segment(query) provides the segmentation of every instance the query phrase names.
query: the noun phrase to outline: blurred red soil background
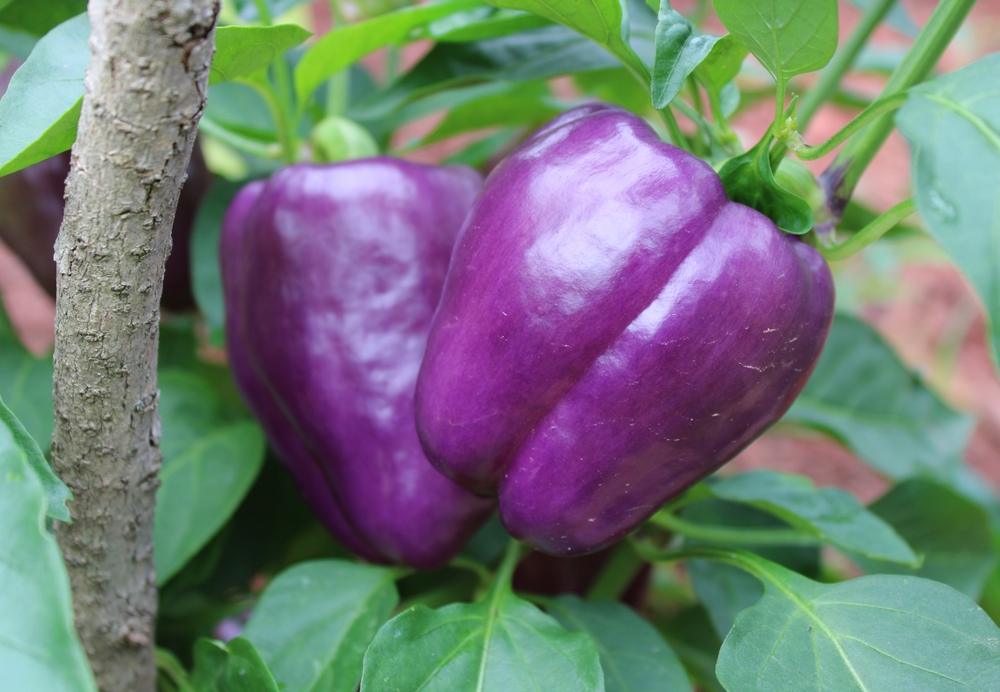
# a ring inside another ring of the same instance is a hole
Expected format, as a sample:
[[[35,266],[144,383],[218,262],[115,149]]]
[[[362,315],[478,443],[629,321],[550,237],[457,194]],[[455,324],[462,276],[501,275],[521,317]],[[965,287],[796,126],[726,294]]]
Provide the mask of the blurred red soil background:
[[[958,271],[926,240],[897,242],[884,240],[836,268],[839,277],[850,278],[850,291],[841,290],[840,302],[873,325],[907,362],[953,407],[976,415],[979,421],[965,459],[1000,490],[1000,384],[989,360],[980,305]],[[729,469],[771,468],[808,475],[822,486],[841,486],[866,503],[876,498],[888,487],[886,482],[844,448],[819,436],[791,436],[785,431],[764,435],[730,464]],[[39,354],[52,348],[54,304],[18,259],[0,242],[0,293],[6,308],[28,348]],[[855,198],[876,211],[883,211],[910,196],[908,145],[898,133],[894,133],[862,179]],[[979,0],[938,69],[945,73],[1000,48],[1000,0]],[[810,144],[824,141],[849,121],[858,111],[827,105],[814,118],[804,136]],[[746,145],[754,144],[773,118],[773,105],[765,101],[743,112],[733,124]],[[490,133],[480,131],[409,152],[405,157],[431,163],[440,161],[463,146]],[[871,44],[881,51],[905,50],[912,38],[885,25],[878,29]],[[843,85],[853,92],[875,97],[885,80],[882,75],[850,74]],[[429,133],[444,115],[436,114],[410,125],[397,134],[397,145]],[[921,27],[937,3],[932,0],[900,0],[916,24]],[[847,38],[861,14],[851,3],[840,2],[841,39]],[[405,70],[430,48],[428,42],[416,42],[401,50],[400,67]],[[329,4],[324,0],[316,3],[313,15],[318,33],[329,27]],[[577,96],[571,79],[553,79],[553,91],[561,98]],[[384,74],[384,56],[375,54],[363,62],[376,78]],[[713,17],[705,29],[718,34],[726,32]],[[693,0],[672,3],[682,13],[695,5]],[[817,174],[823,170],[829,158],[808,164]]]

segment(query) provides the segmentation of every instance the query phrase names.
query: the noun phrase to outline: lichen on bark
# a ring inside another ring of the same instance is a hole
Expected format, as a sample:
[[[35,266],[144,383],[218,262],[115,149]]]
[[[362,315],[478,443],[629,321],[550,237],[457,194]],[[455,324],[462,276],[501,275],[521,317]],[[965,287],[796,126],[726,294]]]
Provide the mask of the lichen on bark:
[[[152,535],[157,474],[161,462],[156,371],[160,296],[175,209],[206,97],[218,0],[90,0],[92,57],[85,81],[86,88],[69,178],[65,214],[55,251],[58,270],[54,389],[55,421],[52,449],[54,468],[75,494],[70,507],[73,523],[56,528],[70,574],[77,627],[102,692],[151,692],[155,691],[154,623],[157,601]]]

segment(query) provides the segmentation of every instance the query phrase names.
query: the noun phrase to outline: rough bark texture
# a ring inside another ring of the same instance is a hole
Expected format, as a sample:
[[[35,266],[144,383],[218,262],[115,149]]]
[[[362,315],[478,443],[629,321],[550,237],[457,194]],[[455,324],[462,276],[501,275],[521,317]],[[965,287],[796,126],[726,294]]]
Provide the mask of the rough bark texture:
[[[67,206],[56,249],[58,272],[54,395],[56,416],[52,450],[56,471],[73,491],[72,524],[58,526],[58,534],[71,577],[78,629],[102,692],[151,692],[155,689],[154,622],[157,600],[153,548],[153,511],[160,463],[156,373],[159,307],[165,261],[170,250],[171,230],[179,193],[206,97],[218,0],[90,0],[92,58],[86,78],[86,90],[67,188]]]

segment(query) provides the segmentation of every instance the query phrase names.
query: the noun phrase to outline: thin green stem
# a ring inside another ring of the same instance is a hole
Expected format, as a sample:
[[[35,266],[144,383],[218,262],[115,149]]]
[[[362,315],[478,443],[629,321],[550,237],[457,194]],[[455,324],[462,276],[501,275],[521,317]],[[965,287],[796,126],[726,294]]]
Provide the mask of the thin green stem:
[[[798,118],[800,131],[804,131],[811,120],[822,104],[828,101],[838,90],[843,77],[851,68],[873,32],[892,7],[896,0],[874,0],[846,42],[837,52],[829,64],[823,69],[815,86],[806,93],[798,109]]]
[[[679,127],[678,123],[668,105],[659,111],[668,131],[672,144],[687,150],[691,149],[690,148],[687,141]]]
[[[719,146],[723,146],[721,135],[714,124],[705,119],[702,114],[684,101],[678,98],[671,103],[671,107],[676,107],[683,115],[687,117],[703,132],[710,143],[714,143]]]
[[[787,117],[785,114],[785,93],[786,85],[784,81],[779,78],[776,85],[775,108],[775,118],[771,128],[771,132],[776,138],[782,127]]]
[[[281,158],[287,163],[295,163],[297,159],[297,147],[291,125],[290,116],[269,82],[256,81],[246,82],[254,87],[265,101],[274,120],[281,152]],[[279,62],[285,62],[280,57]]]
[[[891,95],[880,98],[869,106],[837,133],[824,143],[814,146],[806,145],[800,135],[795,134],[799,142],[791,141],[785,142],[801,160],[814,160],[826,155],[842,144],[853,135],[882,115],[897,110],[906,102],[908,95],[906,91]]]
[[[254,3],[258,10],[262,23],[269,27],[273,22],[273,18],[267,5],[266,0],[254,0]]]
[[[448,565],[451,567],[464,570],[474,573],[480,581],[480,587],[484,588],[489,586],[493,579],[493,574],[487,567],[474,560],[460,556],[455,556]]]
[[[181,663],[170,651],[160,648],[156,648],[155,653],[155,660],[156,668],[164,673],[176,687],[179,692],[196,692],[193,686],[189,683],[187,672]]]
[[[603,598],[615,600],[619,599],[626,591],[646,562],[639,556],[630,541],[621,541],[615,549],[611,558],[603,568],[587,593],[587,600],[598,600]]]
[[[911,198],[899,204],[882,214],[842,244],[829,248],[819,247],[820,251],[828,261],[839,261],[852,256],[877,240],[903,220],[915,212],[916,208],[914,200]]]
[[[941,0],[908,53],[890,78],[882,91],[882,95],[890,95],[902,92],[923,81],[929,76],[974,4],[976,0]],[[894,128],[894,116],[887,112],[869,125],[846,145],[822,177],[827,190],[827,209],[829,218],[823,220],[822,232],[830,231],[838,221],[860,178]]]
[[[350,82],[351,77],[349,68],[345,68],[331,76],[327,83],[327,99],[325,112],[326,116],[341,116],[346,112],[349,100]]]
[[[511,590],[511,584],[514,572],[521,557],[524,551],[523,547],[517,540],[512,538],[509,542],[506,551],[502,560],[493,579],[493,585],[490,589],[496,591],[507,590]]]
[[[277,144],[265,144],[258,141],[243,137],[217,123],[209,117],[203,115],[199,123],[200,129],[208,135],[242,152],[267,159],[279,159],[283,156],[281,146]]]
[[[388,46],[386,53],[386,84],[391,83],[397,76],[399,65],[399,47],[393,44]]]
[[[689,538],[727,544],[744,545],[785,545],[806,546],[817,545],[821,542],[814,536],[795,529],[772,529],[762,528],[758,529],[716,526],[689,522],[668,512],[661,511],[648,521],[653,524]]]

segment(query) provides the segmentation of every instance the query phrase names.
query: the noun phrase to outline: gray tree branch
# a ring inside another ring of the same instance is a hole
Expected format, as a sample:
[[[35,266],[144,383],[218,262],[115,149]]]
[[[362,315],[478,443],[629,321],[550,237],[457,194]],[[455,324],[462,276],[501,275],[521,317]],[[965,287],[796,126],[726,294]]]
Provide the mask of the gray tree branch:
[[[55,421],[52,449],[55,470],[73,491],[72,525],[58,525],[57,532],[70,574],[77,627],[102,692],[151,692],[155,691],[154,623],[157,601],[153,548],[153,512],[161,458],[156,371],[160,296],[175,209],[206,97],[218,0],[90,0],[92,54],[67,191],[65,215],[56,247],[58,274],[54,387]]]

